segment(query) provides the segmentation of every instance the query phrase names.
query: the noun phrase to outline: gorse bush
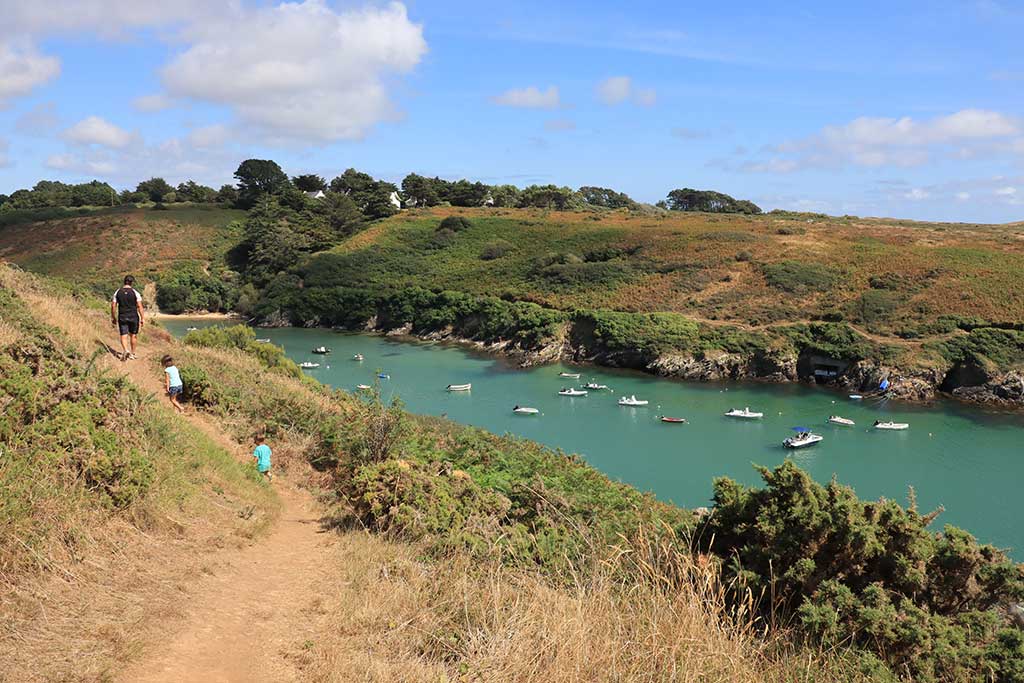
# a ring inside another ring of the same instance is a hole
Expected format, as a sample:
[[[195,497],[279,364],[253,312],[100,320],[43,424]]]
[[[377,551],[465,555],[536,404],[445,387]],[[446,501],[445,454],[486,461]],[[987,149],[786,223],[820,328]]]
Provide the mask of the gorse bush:
[[[900,675],[918,681],[956,681],[987,680],[1024,681],[1024,635],[1011,624],[1003,608],[1024,598],[1024,567],[1015,564],[993,546],[981,545],[968,533],[947,525],[940,534],[927,530],[935,514],[921,515],[913,503],[906,509],[892,501],[860,502],[850,488],[833,482],[823,487],[789,461],[774,470],[759,468],[767,487],[755,490],[723,477],[714,482],[714,511],[697,534],[701,547],[722,559],[724,572],[736,582],[736,590],[759,596],[763,609],[792,615],[808,636],[828,648],[850,642],[871,652]]]
[[[761,266],[762,271],[769,285],[777,289],[792,293],[823,292],[832,288],[838,280],[839,274],[834,268],[817,263],[794,261],[784,261],[776,263],[768,263]]]

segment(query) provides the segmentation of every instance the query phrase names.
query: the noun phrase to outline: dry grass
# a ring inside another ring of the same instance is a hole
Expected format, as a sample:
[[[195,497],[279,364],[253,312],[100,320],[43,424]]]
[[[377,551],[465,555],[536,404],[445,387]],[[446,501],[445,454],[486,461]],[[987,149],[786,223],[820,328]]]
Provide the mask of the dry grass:
[[[476,566],[461,556],[428,565],[417,558],[416,548],[355,531],[343,533],[337,575],[319,590],[308,611],[319,620],[320,639],[300,644],[294,654],[308,679],[320,683],[351,681],[435,681],[439,680],[566,683],[580,681],[733,681],[744,683],[859,680],[833,656],[797,651],[780,638],[764,639],[747,613],[729,613],[716,572],[711,566],[694,564],[687,556],[674,555],[678,575],[672,585],[665,583],[663,570],[624,557],[603,564],[570,585],[557,585],[534,573],[514,571],[498,565]]]

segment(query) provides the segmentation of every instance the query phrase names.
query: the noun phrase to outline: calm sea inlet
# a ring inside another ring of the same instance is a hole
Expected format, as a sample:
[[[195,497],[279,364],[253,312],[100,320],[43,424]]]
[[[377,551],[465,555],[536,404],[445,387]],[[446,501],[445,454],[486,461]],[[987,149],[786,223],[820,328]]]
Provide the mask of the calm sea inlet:
[[[499,433],[512,433],[583,456],[592,466],[619,480],[686,507],[709,505],[713,478],[724,475],[752,485],[761,482],[751,464],[775,466],[789,456],[822,483],[835,475],[865,499],[890,498],[906,504],[908,487],[914,486],[920,510],[928,511],[942,504],[946,510],[934,523],[960,525],[982,540],[1010,550],[1014,558],[1024,562],[1024,414],[993,411],[944,399],[924,406],[876,399],[852,401],[844,394],[804,386],[748,383],[693,383],[662,379],[635,372],[588,366],[551,365],[524,370],[512,367],[501,359],[455,346],[317,329],[257,329],[257,336],[282,346],[292,360],[322,363],[307,373],[334,388],[354,390],[357,384],[373,384],[377,369],[391,377],[381,381],[383,397],[400,396],[409,411],[439,416]],[[810,427],[825,440],[800,451],[787,451],[781,444],[795,426]],[[609,385],[610,391],[593,391],[581,398],[560,397],[557,390],[589,381]],[[187,327],[215,324],[206,319],[169,319],[163,323],[174,335],[183,335]],[[722,416],[727,409],[747,407],[765,414],[763,420],[737,420]],[[878,431],[870,428],[876,419],[910,423],[907,431]],[[623,394],[650,401],[648,408],[627,408],[616,405]],[[825,424],[832,413],[855,420],[854,428]],[[522,416],[511,413],[514,404],[539,408],[540,416]],[[690,424],[665,424],[656,419],[661,415],[685,417]],[[471,392],[448,393],[446,385],[472,383]],[[558,377],[561,371],[583,373],[578,381]],[[311,353],[319,345],[332,349],[326,357]],[[351,360],[356,353],[366,357],[362,362]]]

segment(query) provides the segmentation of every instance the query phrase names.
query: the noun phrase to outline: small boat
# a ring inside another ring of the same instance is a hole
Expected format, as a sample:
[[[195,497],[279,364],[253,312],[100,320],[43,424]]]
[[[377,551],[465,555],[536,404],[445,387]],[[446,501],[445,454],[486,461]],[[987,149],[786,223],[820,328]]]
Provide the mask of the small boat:
[[[321,364],[312,362],[307,361],[300,363],[300,367],[304,369],[310,369],[319,368]]]
[[[863,396],[859,394],[850,394],[848,399],[855,400],[862,400]]]
[[[198,330],[198,327],[194,326],[188,326],[186,329],[187,332],[196,331]]]
[[[660,416],[660,421],[665,423],[680,424],[688,424],[687,420],[684,418],[664,416]]]
[[[890,421],[877,421],[877,419],[873,425],[875,429],[884,430],[905,430],[909,428],[909,423],[898,423]]]
[[[828,418],[827,422],[833,424],[848,426],[855,426],[855,421],[837,415],[833,415]]]
[[[268,338],[258,338],[254,340],[259,343],[269,343],[272,341]]]
[[[788,437],[783,442],[784,447],[794,449],[809,446],[824,440],[822,436],[813,433],[805,427],[793,427],[792,430],[798,433],[794,436]]]
[[[559,372],[559,377],[564,378],[575,379],[579,379],[581,375],[580,373]]]
[[[513,409],[513,413],[517,414],[528,415],[536,415],[540,413],[538,409],[530,407],[520,406],[516,405]]]
[[[638,399],[633,395],[629,397],[623,397],[618,400],[618,405],[622,406],[633,407],[646,406],[650,401]]]
[[[356,386],[357,390],[364,391],[370,390],[373,388],[369,385],[363,384],[359,384]]]
[[[375,376],[380,379],[390,379],[390,376],[386,374],[380,373]]]
[[[585,388],[589,390],[597,390],[595,391],[603,390],[607,390],[610,388],[604,384],[600,384],[591,382],[586,384]]]
[[[744,409],[732,409],[725,413],[724,416],[751,419],[763,418],[763,412],[758,412],[750,411],[749,407],[745,407]]]
[[[451,384],[447,386],[446,390],[450,392],[455,392],[470,391],[473,385],[468,383],[466,384]]]
[[[330,353],[330,349],[323,346],[312,349],[312,353],[316,354],[323,355]]]
[[[558,393],[559,395],[573,397],[585,396],[589,393],[585,390],[579,390],[571,388],[562,388]]]
[[[351,360],[360,362],[364,360],[364,358],[363,354],[355,354]]]

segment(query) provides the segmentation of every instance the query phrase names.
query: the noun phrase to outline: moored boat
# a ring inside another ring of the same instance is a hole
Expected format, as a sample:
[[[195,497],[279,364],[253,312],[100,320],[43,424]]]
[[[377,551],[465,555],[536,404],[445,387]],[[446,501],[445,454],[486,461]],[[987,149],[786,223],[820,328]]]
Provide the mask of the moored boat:
[[[472,387],[472,384],[468,383],[466,384],[451,384],[446,387],[447,391],[452,392],[459,392],[470,391]]]
[[[377,373],[377,378],[382,379],[390,379],[390,375],[381,373]]]
[[[580,379],[581,373],[560,372],[559,377],[563,378],[576,379]]]
[[[827,422],[833,424],[848,426],[855,426],[855,421],[837,415],[833,415],[828,418]]]
[[[353,356],[352,360],[360,362],[364,360],[364,358],[363,354],[358,353]]]
[[[558,394],[562,396],[576,397],[585,396],[589,393],[584,390],[579,390],[571,388],[564,388],[559,390]]]
[[[748,406],[743,409],[736,409],[734,408],[726,412],[724,416],[748,419],[757,419],[763,417],[763,412],[755,412],[750,410]]]
[[[876,420],[874,424],[874,428],[880,430],[905,430],[909,428],[909,423],[898,423],[890,421],[880,421]]]
[[[258,338],[254,340],[259,343],[269,343],[272,341],[268,338]]]
[[[526,415],[536,415],[540,412],[538,409],[530,407],[516,405],[513,409],[513,413],[517,414]]]
[[[684,418],[664,416],[660,416],[660,421],[665,423],[680,424],[688,424],[687,420]]]
[[[325,355],[331,352],[329,348],[323,346],[313,348],[312,353],[321,355]]]
[[[196,331],[198,330],[198,327],[194,326],[188,326],[186,329],[187,332]]]
[[[850,394],[848,399],[855,400],[862,400],[863,396],[859,394]]]
[[[363,384],[358,384],[356,387],[357,389],[363,391],[370,390],[373,388],[369,385]]]
[[[637,407],[644,406],[648,405],[649,401],[645,400],[638,399],[634,396],[636,395],[632,395],[628,397],[623,397],[618,400],[618,405],[622,406],[633,407]]]
[[[321,364],[312,362],[307,361],[300,363],[300,367],[304,369],[310,369],[319,368]]]
[[[585,385],[585,388],[589,390],[607,390],[609,389],[608,385],[591,382]]]
[[[797,449],[815,444],[823,440],[822,436],[813,433],[805,427],[792,427],[793,431],[797,432],[797,434],[787,438],[783,441],[783,445],[787,448]]]

